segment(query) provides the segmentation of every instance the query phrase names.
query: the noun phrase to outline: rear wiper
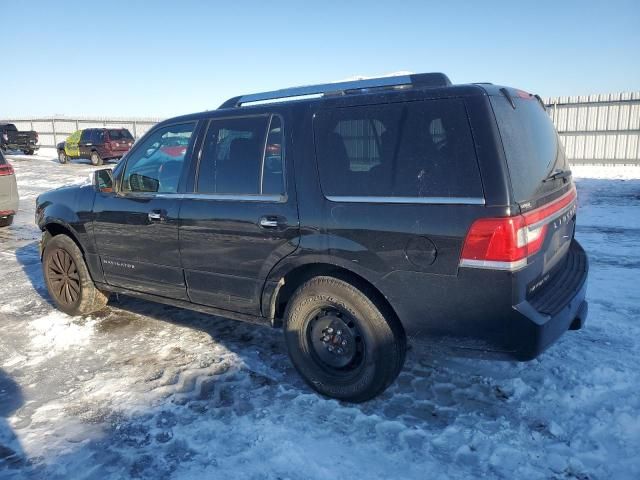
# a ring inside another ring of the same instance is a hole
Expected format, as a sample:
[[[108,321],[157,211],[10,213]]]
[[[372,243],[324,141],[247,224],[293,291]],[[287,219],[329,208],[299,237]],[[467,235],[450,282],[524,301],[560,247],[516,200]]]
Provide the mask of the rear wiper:
[[[572,175],[571,171],[569,170],[564,170],[558,169],[550,173],[548,177],[543,180],[543,182],[546,182],[554,180],[560,178],[566,178]]]

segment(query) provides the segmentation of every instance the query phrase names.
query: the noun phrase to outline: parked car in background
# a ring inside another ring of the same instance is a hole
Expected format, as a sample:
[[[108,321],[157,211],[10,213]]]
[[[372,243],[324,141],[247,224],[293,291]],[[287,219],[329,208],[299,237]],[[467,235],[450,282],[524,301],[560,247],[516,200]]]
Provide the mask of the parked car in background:
[[[70,186],[41,194],[36,201],[36,222],[42,231],[43,271],[49,292],[59,309],[71,315],[87,314],[104,307],[111,291],[257,323],[284,327],[284,339],[292,362],[310,386],[325,395],[355,402],[370,399],[388,387],[402,369],[408,340],[436,341],[462,353],[525,360],[534,359],[569,329],[581,329],[587,315],[586,288],[589,260],[575,237],[577,193],[561,142],[540,98],[520,90],[488,84],[453,85],[444,74],[422,74],[287,89],[231,98],[218,109],[166,120],[153,127],[114,170],[104,169],[94,172],[92,184]]]
[[[11,224],[18,209],[19,201],[17,185],[14,169],[0,150],[0,227],[5,227]]]
[[[19,131],[15,125],[10,123],[0,124],[0,150],[4,151],[11,150],[19,150],[28,155],[31,155],[39,149],[38,140],[38,133],[35,131]]]
[[[57,145],[59,163],[67,163],[69,159],[89,159],[94,166],[102,165],[104,161],[111,160],[118,160],[126,154],[134,143],[134,139],[128,129],[122,128],[91,128],[76,131],[64,141]]]

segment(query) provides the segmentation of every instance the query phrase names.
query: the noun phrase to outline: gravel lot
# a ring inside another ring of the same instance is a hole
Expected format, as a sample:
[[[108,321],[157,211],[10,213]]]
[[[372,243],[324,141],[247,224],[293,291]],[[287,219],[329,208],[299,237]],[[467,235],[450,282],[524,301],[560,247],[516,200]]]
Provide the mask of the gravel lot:
[[[407,363],[397,382],[384,395],[366,404],[354,406],[318,397],[303,384],[289,363],[279,331],[123,297],[111,299],[107,311],[92,317],[72,318],[54,310],[42,279],[37,244],[40,233],[33,223],[34,198],[45,190],[84,179],[94,168],[85,163],[58,164],[54,158],[42,154],[35,157],[8,155],[17,173],[21,202],[15,225],[0,233],[0,478],[86,479],[147,478],[321,479],[334,478],[517,478],[640,479],[640,180],[578,178],[579,202],[578,237],[591,257],[589,292],[590,314],[585,330],[568,333],[540,358],[527,364],[455,358],[417,346],[409,352]]]

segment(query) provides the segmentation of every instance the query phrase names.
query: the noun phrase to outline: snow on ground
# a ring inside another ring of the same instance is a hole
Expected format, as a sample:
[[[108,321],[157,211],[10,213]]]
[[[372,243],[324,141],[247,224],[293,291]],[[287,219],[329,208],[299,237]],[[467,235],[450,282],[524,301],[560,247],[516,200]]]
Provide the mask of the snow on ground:
[[[575,165],[571,167],[574,178],[579,179],[583,178],[600,179],[615,179],[619,180],[640,179],[640,165]]]
[[[582,171],[577,172],[580,205],[577,235],[592,260],[589,284],[590,315],[585,330],[566,334],[536,361],[521,363],[455,358],[417,346],[410,350],[405,368],[394,385],[380,397],[363,405],[350,405],[319,397],[306,387],[289,364],[279,331],[123,297],[111,299],[108,310],[86,318],[71,318],[53,309],[42,279],[37,246],[39,233],[33,223],[34,198],[45,189],[84,179],[93,168],[84,162],[59,165],[53,155],[9,156],[17,172],[21,201],[16,224],[0,233],[0,478],[89,479],[150,478],[318,479],[335,478],[519,478],[640,479],[640,193],[640,181],[635,173],[614,173],[629,180],[590,178]]]

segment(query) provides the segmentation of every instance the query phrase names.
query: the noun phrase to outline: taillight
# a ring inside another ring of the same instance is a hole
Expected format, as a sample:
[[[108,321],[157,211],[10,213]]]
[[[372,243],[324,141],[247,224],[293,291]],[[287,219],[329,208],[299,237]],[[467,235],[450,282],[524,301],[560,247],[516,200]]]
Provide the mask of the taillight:
[[[0,176],[5,176],[12,175],[14,174],[14,170],[12,166],[11,165],[7,163],[8,164],[0,165]]]
[[[478,219],[472,225],[466,237],[461,257],[460,266],[497,269],[515,271],[527,266],[528,258],[538,252],[542,247],[547,231],[550,222],[566,213],[571,209],[576,198],[576,192],[574,188],[558,199],[549,204],[524,214],[509,217],[489,218]]]

